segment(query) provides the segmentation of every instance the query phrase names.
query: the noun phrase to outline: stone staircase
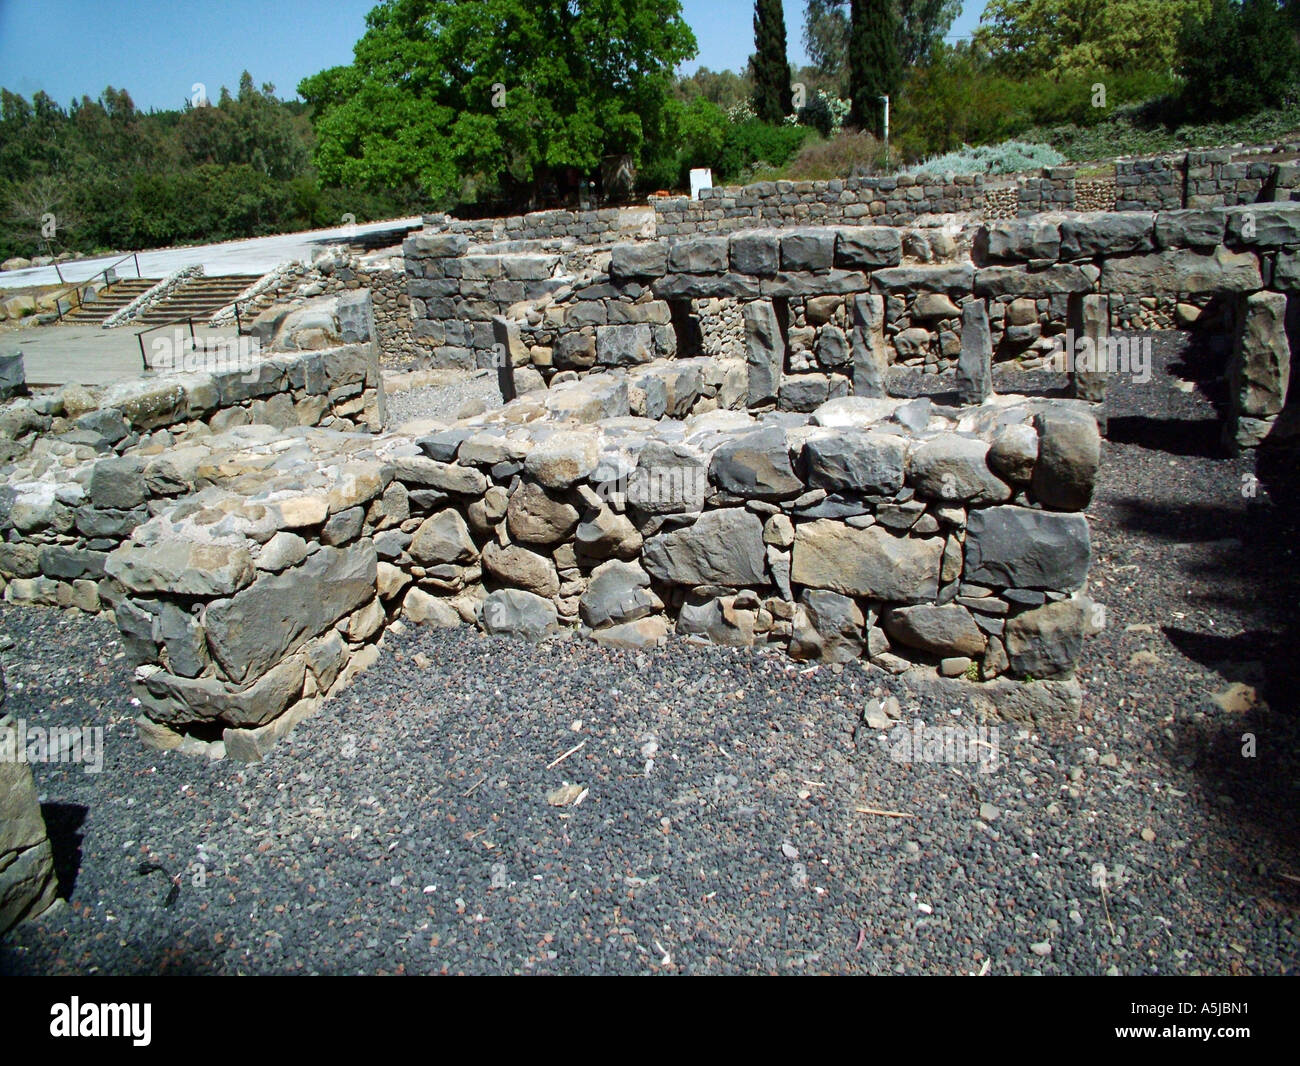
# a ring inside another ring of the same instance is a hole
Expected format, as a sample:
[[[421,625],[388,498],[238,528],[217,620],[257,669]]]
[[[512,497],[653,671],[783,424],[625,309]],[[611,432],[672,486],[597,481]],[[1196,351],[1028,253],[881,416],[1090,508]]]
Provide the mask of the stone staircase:
[[[256,280],[256,276],[236,275],[201,275],[188,279],[165,298],[132,321],[144,326],[165,324],[192,317],[196,322],[205,321],[214,313],[234,300],[236,296]]]
[[[133,279],[119,279],[110,286],[100,290],[95,300],[83,304],[64,315],[63,322],[70,325],[96,325],[101,323],[112,314],[128,304],[157,283],[158,279],[148,278],[137,278]]]

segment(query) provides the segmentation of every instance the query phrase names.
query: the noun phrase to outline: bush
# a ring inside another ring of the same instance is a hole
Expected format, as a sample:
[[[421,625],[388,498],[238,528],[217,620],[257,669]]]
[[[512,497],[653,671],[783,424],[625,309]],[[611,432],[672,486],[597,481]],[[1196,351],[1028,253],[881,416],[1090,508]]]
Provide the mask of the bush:
[[[961,175],[985,174],[990,175],[1009,174],[1059,165],[1067,161],[1060,152],[1045,144],[1026,143],[1012,140],[995,146],[963,147],[961,151],[949,153],[929,159],[918,165],[908,169],[906,173],[939,175],[950,173]]]
[[[989,144],[1022,137],[1028,129],[1069,125],[1086,128],[1105,124],[1120,109],[1176,93],[1178,86],[1171,76],[1152,72],[1087,74],[1057,79],[1045,74],[1019,79],[999,75],[966,49],[940,49],[931,63],[912,69],[895,106],[893,143],[906,158],[914,160],[957,149],[964,144]],[[1096,106],[1098,83],[1105,88],[1104,106]]]
[[[785,166],[813,132],[808,126],[772,126],[753,119],[730,127],[727,132],[719,153],[715,170],[724,181],[739,178],[745,170],[762,163],[777,167]]]
[[[784,169],[782,177],[792,180],[825,180],[838,177],[845,177],[861,171],[873,172],[880,170],[884,164],[882,144],[868,133],[854,132],[843,132],[829,139],[810,139]]]

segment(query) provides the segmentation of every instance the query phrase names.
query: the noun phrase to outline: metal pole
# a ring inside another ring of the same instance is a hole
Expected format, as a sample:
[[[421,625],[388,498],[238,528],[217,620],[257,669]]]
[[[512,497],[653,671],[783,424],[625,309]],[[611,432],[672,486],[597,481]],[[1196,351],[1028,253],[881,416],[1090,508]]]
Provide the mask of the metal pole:
[[[137,272],[137,278],[141,278],[142,276],[141,270],[139,265],[138,256],[138,252],[133,252],[132,255]]]
[[[883,125],[883,129],[885,153],[886,160],[888,160],[889,154],[890,96],[884,94],[881,98],[884,104]]]
[[[140,349],[143,368],[146,371],[150,369],[145,355],[145,351],[143,341],[143,333],[148,331],[142,331],[137,334],[137,339]]]

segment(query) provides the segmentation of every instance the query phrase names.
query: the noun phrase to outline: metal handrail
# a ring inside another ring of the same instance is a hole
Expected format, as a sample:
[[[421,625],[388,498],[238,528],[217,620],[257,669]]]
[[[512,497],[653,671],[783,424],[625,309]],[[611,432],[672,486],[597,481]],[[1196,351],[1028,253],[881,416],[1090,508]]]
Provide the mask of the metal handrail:
[[[131,252],[126,254],[89,278],[75,284],[55,294],[55,309],[60,322],[63,320],[63,311],[60,305],[64,296],[70,293],[76,293],[77,300],[70,310],[83,306],[85,302],[83,296],[85,291],[94,280],[102,275],[105,280],[105,287],[110,286],[117,277],[115,268],[128,259],[133,259],[138,278],[143,278],[138,259],[138,252]],[[62,279],[61,271],[55,263],[56,274]],[[113,279],[108,278],[111,271],[113,275]]]
[[[143,337],[146,333],[179,325],[183,323],[188,324],[192,343],[196,340],[193,315],[148,327],[136,333],[141,355],[143,368],[146,372],[152,369],[148,362],[145,352]]]

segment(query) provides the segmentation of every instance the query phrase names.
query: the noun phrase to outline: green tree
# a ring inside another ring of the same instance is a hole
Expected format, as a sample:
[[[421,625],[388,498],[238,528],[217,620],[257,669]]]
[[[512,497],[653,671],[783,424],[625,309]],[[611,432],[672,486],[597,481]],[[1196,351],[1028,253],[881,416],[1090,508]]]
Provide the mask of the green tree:
[[[860,128],[881,134],[883,125],[883,95],[895,96],[901,79],[901,71],[897,43],[897,12],[892,0],[851,0],[851,28],[848,58],[851,107],[850,121]]]
[[[1300,53],[1292,27],[1292,14],[1273,0],[1215,0],[1205,15],[1187,19],[1180,42],[1180,72],[1187,86],[1184,96],[1191,114],[1224,118],[1246,116],[1269,106],[1279,106],[1295,89]]]
[[[681,16],[679,0],[538,0],[386,0],[367,15],[367,31],[354,48],[354,62],[302,80],[298,91],[314,108],[317,168],[325,181],[365,188],[419,187],[430,198],[448,206],[471,188],[502,188],[520,200],[539,189],[544,179],[568,167],[591,174],[608,154],[630,154],[636,162],[656,157],[667,137],[667,104],[671,96],[674,66],[696,54],[695,38]]]
[[[962,0],[898,0],[898,54],[903,67],[910,68],[928,58],[932,50],[946,35],[962,9]]]
[[[849,35],[848,3],[843,0],[808,0],[806,5],[803,38],[804,44],[813,65],[821,74],[840,79],[845,75]]]
[[[753,19],[755,39],[755,53],[751,60],[753,75],[753,109],[759,120],[778,125],[793,109],[790,70],[787,55],[787,43],[782,0],[756,0]]]
[[[925,61],[948,32],[962,7],[962,0],[896,0],[898,55],[903,68],[907,69]],[[807,0],[805,11],[804,44],[814,65],[821,74],[843,79],[847,69],[847,56],[850,28],[848,0]]]
[[[976,35],[977,42],[988,50],[996,66],[1005,73],[1018,76],[1044,72],[1058,76],[1097,71],[1172,70],[1177,58],[1180,29],[1188,15],[1203,15],[1211,0],[989,0]]]

